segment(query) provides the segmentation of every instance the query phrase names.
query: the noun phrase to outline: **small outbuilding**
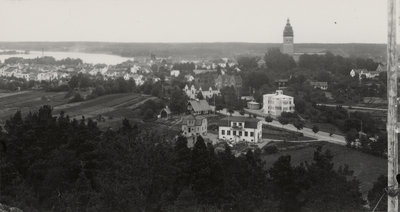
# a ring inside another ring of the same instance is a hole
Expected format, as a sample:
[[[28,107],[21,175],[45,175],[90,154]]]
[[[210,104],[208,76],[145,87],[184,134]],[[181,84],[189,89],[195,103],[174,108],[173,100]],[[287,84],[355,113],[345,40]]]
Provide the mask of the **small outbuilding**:
[[[171,112],[169,108],[168,109],[168,105],[167,107],[162,109],[160,112],[160,117],[163,118],[170,118],[171,116]]]
[[[255,101],[251,101],[247,103],[247,107],[252,110],[259,110],[260,108],[260,103],[254,102]]]

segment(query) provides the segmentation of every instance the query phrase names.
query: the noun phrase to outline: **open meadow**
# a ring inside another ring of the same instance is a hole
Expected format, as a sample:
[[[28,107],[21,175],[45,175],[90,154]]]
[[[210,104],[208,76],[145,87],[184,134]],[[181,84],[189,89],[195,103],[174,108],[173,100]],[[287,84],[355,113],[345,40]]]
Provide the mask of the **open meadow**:
[[[98,117],[105,117],[98,122],[98,124],[101,129],[118,126],[123,118],[136,119],[136,121],[141,120],[132,110],[139,106],[146,100],[152,98],[148,96],[132,93],[112,94],[99,97],[95,99],[76,103],[68,103],[68,99],[64,97],[67,92],[55,92],[33,91],[29,91],[27,92],[15,93],[12,95],[0,95],[0,100],[1,104],[0,109],[0,124],[4,125],[6,120],[16,113],[19,109],[21,111],[23,117],[31,111],[36,112],[42,105],[49,105],[53,107],[53,115],[59,115],[62,110],[72,118],[81,119],[82,117],[89,118],[98,119]]]
[[[276,153],[271,155],[263,155],[262,158],[266,163],[264,168],[269,169],[278,158],[283,155],[291,155],[291,161],[292,165],[298,165],[306,160],[310,163],[314,162],[313,159],[314,155],[314,151],[318,145],[322,145],[322,150],[324,151],[328,149],[330,150],[333,156],[333,162],[336,169],[348,163],[350,169],[354,171],[354,176],[361,181],[361,191],[366,198],[367,193],[372,187],[377,178],[381,174],[387,174],[387,159],[382,158],[359,152],[359,151],[340,145],[330,143],[326,142],[315,142],[314,144],[307,148],[300,149],[296,150],[292,150],[281,152]]]

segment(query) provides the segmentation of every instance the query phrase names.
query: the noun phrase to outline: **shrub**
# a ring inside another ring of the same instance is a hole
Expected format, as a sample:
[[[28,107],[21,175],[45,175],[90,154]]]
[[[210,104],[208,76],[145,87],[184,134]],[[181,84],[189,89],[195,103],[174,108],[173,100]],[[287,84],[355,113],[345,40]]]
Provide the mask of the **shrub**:
[[[273,154],[278,152],[278,149],[276,145],[269,145],[271,146],[266,146],[264,149],[265,153],[268,154]]]
[[[76,93],[73,98],[68,101],[68,103],[80,102],[84,100],[79,93]]]
[[[73,90],[69,90],[65,95],[64,98],[69,98],[75,95],[77,93]]]
[[[98,95],[94,93],[91,94],[86,97],[86,100],[90,100],[95,99],[99,96]]]

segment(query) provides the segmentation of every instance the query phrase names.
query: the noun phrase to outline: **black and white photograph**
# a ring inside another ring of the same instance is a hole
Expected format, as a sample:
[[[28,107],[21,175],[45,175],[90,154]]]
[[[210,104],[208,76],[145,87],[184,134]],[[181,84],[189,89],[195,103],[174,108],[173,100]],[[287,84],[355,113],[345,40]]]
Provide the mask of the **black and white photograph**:
[[[399,211],[398,136],[400,129],[398,118],[400,100],[398,93],[400,60],[399,55],[400,0],[80,0],[0,0],[0,212],[240,212]]]

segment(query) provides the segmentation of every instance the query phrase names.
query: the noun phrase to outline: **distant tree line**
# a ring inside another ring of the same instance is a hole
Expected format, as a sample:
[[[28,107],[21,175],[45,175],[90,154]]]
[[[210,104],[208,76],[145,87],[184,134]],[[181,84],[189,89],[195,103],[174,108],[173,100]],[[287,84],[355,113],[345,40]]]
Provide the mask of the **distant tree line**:
[[[76,59],[72,58],[67,58],[59,60],[57,60],[53,57],[47,56],[43,56],[45,57],[39,57],[31,59],[26,59],[19,57],[11,57],[7,59],[5,59],[4,63],[7,64],[15,64],[19,63],[26,64],[31,64],[50,65],[76,65],[83,64],[83,62],[81,59],[77,58]]]
[[[192,61],[191,63],[187,62],[188,63],[175,63],[173,64],[173,68],[172,68],[173,70],[186,71],[191,71],[195,70],[195,65]]]

